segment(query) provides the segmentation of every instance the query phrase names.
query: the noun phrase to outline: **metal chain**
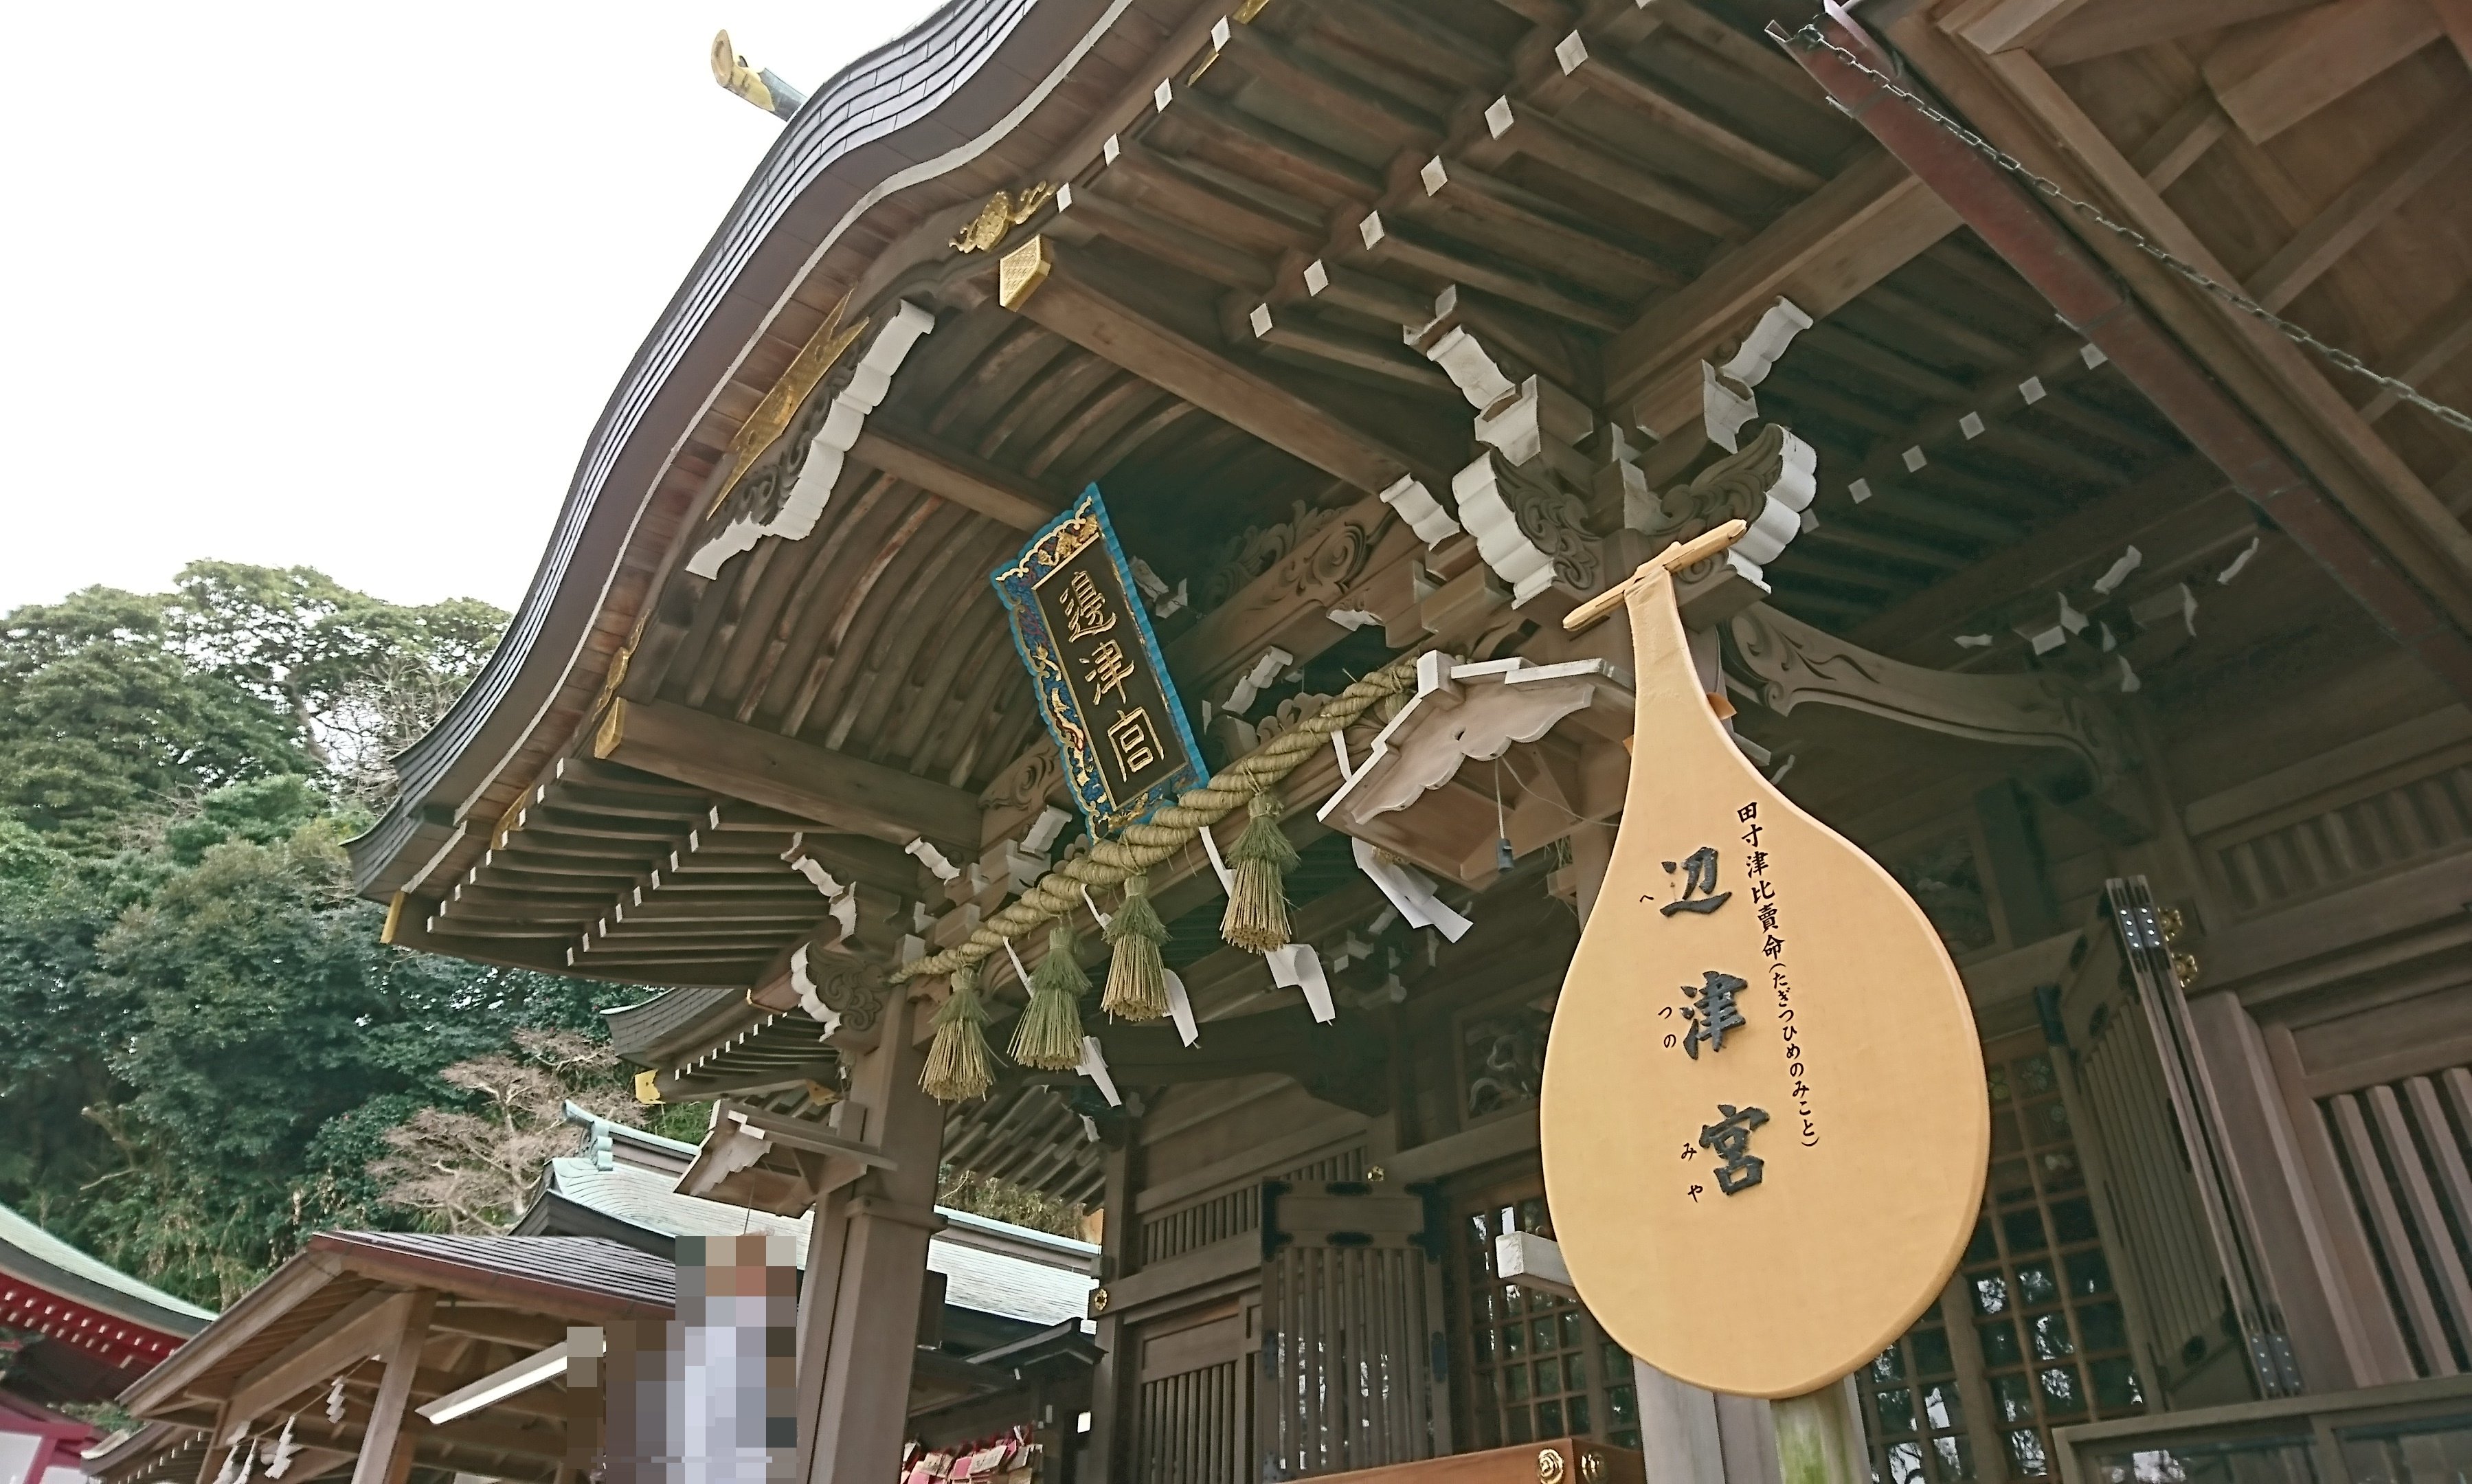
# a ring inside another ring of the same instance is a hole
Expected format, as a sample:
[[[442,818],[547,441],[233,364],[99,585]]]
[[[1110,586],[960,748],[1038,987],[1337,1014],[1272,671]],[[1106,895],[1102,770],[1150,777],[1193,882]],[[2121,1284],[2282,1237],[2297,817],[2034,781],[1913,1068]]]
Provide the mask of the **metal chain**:
[[[1920,114],[2007,172],[2082,217],[2119,236],[2170,270],[2237,310],[2255,319],[2346,371],[2368,380],[2459,429],[2472,434],[2472,416],[2429,397],[2409,383],[2375,371],[2351,352],[2325,343],[2305,328],[2278,315],[2160,247],[2137,229],[2112,220],[2095,205],[2077,198],[1845,49],[1829,40],[1814,23],[1807,23],[1790,38],[1810,48],[1824,49],[1914,108]]]

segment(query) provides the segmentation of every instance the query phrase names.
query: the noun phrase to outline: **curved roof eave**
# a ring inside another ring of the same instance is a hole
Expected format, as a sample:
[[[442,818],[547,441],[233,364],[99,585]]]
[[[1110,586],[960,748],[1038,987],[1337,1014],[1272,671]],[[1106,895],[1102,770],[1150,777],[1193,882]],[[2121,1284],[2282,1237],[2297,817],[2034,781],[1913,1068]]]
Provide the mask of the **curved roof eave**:
[[[1135,0],[952,0],[915,29],[855,61],[814,93],[765,157],[623,374],[586,443],[536,573],[497,649],[447,713],[395,760],[400,790],[383,819],[349,845],[357,892],[382,899],[418,879],[463,837],[462,818],[536,728],[576,664],[641,525],[658,478],[722,385],[803,275],[868,209],[900,190],[964,168],[989,152],[1061,84]]]

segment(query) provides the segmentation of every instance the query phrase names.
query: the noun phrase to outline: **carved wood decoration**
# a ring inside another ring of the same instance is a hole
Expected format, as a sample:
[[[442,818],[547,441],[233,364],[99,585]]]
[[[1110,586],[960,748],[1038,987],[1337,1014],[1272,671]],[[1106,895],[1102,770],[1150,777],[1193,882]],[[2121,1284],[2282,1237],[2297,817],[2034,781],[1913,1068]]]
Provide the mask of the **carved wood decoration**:
[[[1636,468],[1616,465],[1626,473],[1625,524],[1659,542],[1685,540],[1730,519],[1743,519],[1750,529],[1729,555],[1758,566],[1774,560],[1801,531],[1801,515],[1816,495],[1817,452],[1781,424],[1771,422],[1741,450],[1711,465],[1689,482],[1657,495],[1647,489]]]
[[[1872,1358],[1937,1298],[1977,1220],[1990,1138],[1985,1073],[1965,990],[1928,919],[1886,871],[1789,800],[1744,760],[1703,698],[1666,570],[1652,562],[1628,594],[1638,679],[1633,757],[1622,830],[1555,1012],[1542,1086],[1542,1159],[1557,1236],[1586,1305],[1624,1349],[1672,1376],[1722,1392],[1771,1398],[1809,1394]]]
[[[1886,658],[1761,604],[1753,604],[1727,625],[1734,668],[1757,683],[1761,704],[1783,715],[1807,701],[1839,706],[1951,735],[2004,744],[2066,749],[2083,760],[2098,789],[2122,776],[2131,761],[2120,725],[2102,705],[2064,677],[2049,673],[1977,675],[1933,670]]]
[[[1476,539],[1486,564],[1510,586],[1515,609],[1553,586],[1579,597],[1595,592],[1603,581],[1604,565],[1598,542],[1586,527],[1584,505],[1540,466],[1515,466],[1498,452],[1487,452],[1454,477],[1453,489],[1462,520]]]
[[[814,529],[866,420],[884,398],[893,375],[917,341],[936,327],[935,314],[919,305],[901,300],[858,363],[847,384],[828,400],[800,432],[805,442],[793,449],[774,467],[741,482],[712,515],[720,530],[706,539],[685,564],[687,572],[709,579],[732,557],[750,549],[767,535],[800,540]]]
[[[1409,808],[1422,795],[1448,783],[1465,762],[1500,759],[1515,743],[1533,743],[1576,711],[1601,712],[1600,730],[1625,729],[1632,703],[1627,678],[1602,658],[1542,665],[1518,658],[1466,664],[1436,652],[1420,660],[1417,692],[1377,735],[1370,754],[1319,810],[1319,819],[1345,833],[1358,834],[1374,816]]]

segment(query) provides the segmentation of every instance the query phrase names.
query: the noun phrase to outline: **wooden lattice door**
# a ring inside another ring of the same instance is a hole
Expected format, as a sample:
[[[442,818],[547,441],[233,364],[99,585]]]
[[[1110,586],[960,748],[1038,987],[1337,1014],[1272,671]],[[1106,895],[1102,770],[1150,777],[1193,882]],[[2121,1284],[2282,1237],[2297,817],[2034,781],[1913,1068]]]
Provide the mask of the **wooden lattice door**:
[[[1451,1451],[1439,1263],[1442,1225],[1437,1203],[1424,1194],[1375,1194],[1380,1187],[1360,1181],[1306,1185],[1273,1181],[1262,1186],[1261,1380],[1255,1409],[1262,1478],[1276,1481],[1431,1458]]]

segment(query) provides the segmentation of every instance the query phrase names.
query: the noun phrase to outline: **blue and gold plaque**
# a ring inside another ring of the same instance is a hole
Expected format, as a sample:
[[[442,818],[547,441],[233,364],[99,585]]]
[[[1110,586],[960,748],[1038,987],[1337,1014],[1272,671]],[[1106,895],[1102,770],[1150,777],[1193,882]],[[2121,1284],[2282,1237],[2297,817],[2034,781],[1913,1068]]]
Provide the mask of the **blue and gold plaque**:
[[[1203,778],[1200,756],[1125,555],[1095,483],[1026,545],[1015,559],[990,575],[1010,615],[1018,650],[1031,675],[1043,719],[1059,751],[1066,778],[1095,835],[1105,836],[1148,816]]]

